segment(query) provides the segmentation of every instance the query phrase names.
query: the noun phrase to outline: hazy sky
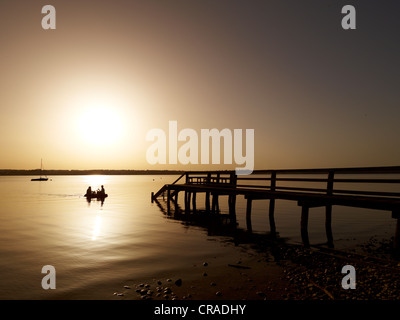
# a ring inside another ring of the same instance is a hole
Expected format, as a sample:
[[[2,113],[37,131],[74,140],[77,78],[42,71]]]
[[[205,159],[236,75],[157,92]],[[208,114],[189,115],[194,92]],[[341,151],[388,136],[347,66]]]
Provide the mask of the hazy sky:
[[[146,141],[146,133],[153,128],[164,129],[168,134],[168,121],[178,121],[178,129],[191,128],[200,133],[200,129],[255,129],[255,169],[399,165],[400,102],[400,5],[399,1],[278,0],[274,1],[214,0],[68,1],[0,0],[0,133],[0,169],[30,169],[39,167],[41,157],[47,169],[205,169],[210,168],[229,169],[233,166],[169,165],[151,167],[146,160],[146,151],[152,142]],[[356,30],[343,30],[341,9],[346,3],[356,7]],[[56,10],[56,30],[42,29],[42,6],[52,4]]]

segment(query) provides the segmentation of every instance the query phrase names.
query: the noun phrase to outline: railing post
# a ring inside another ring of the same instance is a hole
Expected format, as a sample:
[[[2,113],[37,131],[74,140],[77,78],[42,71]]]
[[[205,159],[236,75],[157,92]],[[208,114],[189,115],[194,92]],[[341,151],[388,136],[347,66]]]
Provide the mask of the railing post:
[[[230,175],[230,184],[234,187],[238,186],[237,185],[237,177],[235,172],[232,172]]]
[[[329,171],[328,177],[327,188],[327,193],[328,195],[332,195],[333,193],[334,175],[334,171],[330,170],[332,171]]]

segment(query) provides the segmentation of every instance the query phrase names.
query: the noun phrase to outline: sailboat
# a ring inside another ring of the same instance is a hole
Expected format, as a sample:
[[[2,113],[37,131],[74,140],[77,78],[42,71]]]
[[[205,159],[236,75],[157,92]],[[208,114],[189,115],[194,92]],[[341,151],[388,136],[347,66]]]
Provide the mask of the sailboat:
[[[41,158],[41,163],[40,174],[40,178],[34,178],[30,180],[33,181],[47,181],[48,179],[46,175],[46,177],[42,177],[43,166],[42,164],[42,160]]]

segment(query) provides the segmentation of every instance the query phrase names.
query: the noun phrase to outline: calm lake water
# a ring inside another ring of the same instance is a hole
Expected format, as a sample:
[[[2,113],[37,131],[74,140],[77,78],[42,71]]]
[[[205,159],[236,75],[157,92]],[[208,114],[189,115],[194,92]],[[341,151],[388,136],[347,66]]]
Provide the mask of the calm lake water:
[[[129,279],[151,278],[154,274],[182,269],[195,263],[200,263],[209,257],[228,255],[241,248],[231,242],[231,235],[199,225],[169,218],[165,215],[156,203],[151,203],[150,195],[166,183],[172,183],[178,176],[53,176],[46,182],[31,182],[29,176],[0,176],[0,276],[0,299],[107,299],[112,297],[112,288],[105,292],[104,288],[118,287]],[[394,235],[395,221],[389,212],[341,207],[334,207],[332,227],[336,248],[350,249],[374,236],[388,239]],[[277,201],[275,215],[277,229],[279,236],[293,242],[300,242],[300,209],[295,202]],[[254,233],[264,234],[269,231],[267,200],[253,201],[252,227]],[[324,209],[317,208],[310,211],[309,234],[311,244],[326,242],[324,227]],[[57,274],[57,290],[43,290],[41,285],[43,265],[55,266]],[[83,196],[89,184],[94,190],[103,184],[109,196],[102,204],[95,200],[89,204]],[[236,206],[238,229],[246,230],[245,215],[245,201],[239,196]],[[227,199],[222,197],[220,205],[223,213],[227,213]],[[198,197],[200,210],[204,206],[202,198]]]

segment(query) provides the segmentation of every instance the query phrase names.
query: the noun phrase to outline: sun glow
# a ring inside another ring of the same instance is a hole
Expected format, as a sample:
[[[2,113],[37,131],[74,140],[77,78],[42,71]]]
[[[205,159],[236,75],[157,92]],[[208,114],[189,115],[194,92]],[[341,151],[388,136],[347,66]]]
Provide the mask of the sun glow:
[[[123,125],[122,116],[119,112],[117,106],[106,100],[92,99],[82,103],[82,109],[79,121],[79,134],[83,140],[91,144],[99,145],[112,144],[118,141],[121,136]]]

